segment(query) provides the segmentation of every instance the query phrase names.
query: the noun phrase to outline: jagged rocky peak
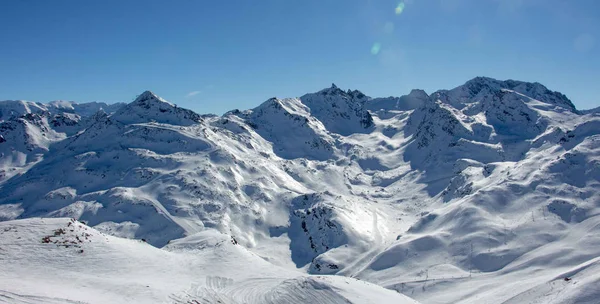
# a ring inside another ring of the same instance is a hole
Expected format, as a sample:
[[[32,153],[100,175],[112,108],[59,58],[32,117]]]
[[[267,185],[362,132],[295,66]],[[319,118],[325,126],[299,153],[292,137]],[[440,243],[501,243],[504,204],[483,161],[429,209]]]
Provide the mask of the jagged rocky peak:
[[[327,88],[324,89],[316,93],[318,94],[326,96],[342,96],[354,99],[362,100],[368,98],[365,94],[358,90],[353,90],[349,89],[345,91],[341,89],[334,83],[332,83],[331,87]]]
[[[300,97],[301,102],[309,108],[311,115],[321,121],[327,130],[331,132],[343,135],[349,135],[353,133],[362,133],[366,132],[374,125],[373,119],[365,106],[365,104],[370,98],[358,90],[353,90],[344,91],[332,83],[332,86],[315,93],[306,94]]]
[[[356,90],[351,91],[353,90],[348,89],[347,94],[353,97],[353,98],[362,99],[366,98],[366,95],[361,92],[362,91]]]
[[[181,108],[167,101],[150,91],[146,91],[141,94],[131,103],[121,108],[111,116],[111,118],[122,123],[128,124],[154,122],[176,125],[190,125],[198,123],[202,120],[199,114],[187,109]]]
[[[345,95],[345,92],[336,85],[334,84],[336,83],[332,83],[332,84],[330,87],[322,89],[323,90],[318,91],[317,95],[318,94],[326,96]]]
[[[343,89],[342,91],[335,83],[332,83],[331,87],[327,88],[324,89],[320,91],[323,94],[328,94],[343,93]]]

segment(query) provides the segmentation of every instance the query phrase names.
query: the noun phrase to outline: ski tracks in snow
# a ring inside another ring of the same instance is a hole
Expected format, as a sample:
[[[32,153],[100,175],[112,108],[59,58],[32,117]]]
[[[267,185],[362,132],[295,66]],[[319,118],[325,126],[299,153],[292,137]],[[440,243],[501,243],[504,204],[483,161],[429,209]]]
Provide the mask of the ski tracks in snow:
[[[332,286],[316,278],[304,276],[300,276],[295,278],[284,280],[273,278],[255,278],[234,283],[234,279],[219,277],[207,277],[205,284],[192,286],[191,288],[181,294],[172,295],[171,299],[173,303],[200,304],[217,303],[230,304],[253,303],[264,303],[268,304],[283,303],[342,304],[352,303],[350,301],[335,291]]]
[[[59,298],[47,297],[28,295],[19,294],[6,291],[0,289],[0,303],[23,304],[35,304],[39,303],[58,304],[86,304],[86,302],[75,301],[64,299]]]

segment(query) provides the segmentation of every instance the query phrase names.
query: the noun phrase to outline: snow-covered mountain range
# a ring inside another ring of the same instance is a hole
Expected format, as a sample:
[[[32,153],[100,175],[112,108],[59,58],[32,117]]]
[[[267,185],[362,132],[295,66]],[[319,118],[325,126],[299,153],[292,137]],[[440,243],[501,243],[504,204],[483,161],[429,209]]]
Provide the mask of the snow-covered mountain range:
[[[128,299],[190,303],[300,302],[331,303],[369,303],[412,301],[400,293],[424,303],[593,303],[600,295],[600,127],[597,110],[579,111],[565,95],[550,90],[540,84],[478,77],[454,89],[427,93],[417,89],[402,97],[372,98],[356,90],[345,91],[335,86],[297,98],[271,98],[252,110],[232,110],[221,116],[201,115],[167,102],[151,92],[144,92],[131,104],[0,102],[0,221],[5,233],[0,239],[0,265],[12,271],[0,273],[0,301],[2,297],[25,301],[34,296],[57,302],[69,300],[95,302],[77,290],[87,283],[90,294],[103,292],[119,282],[118,267],[104,269],[106,280],[69,282],[65,273],[57,292],[16,287],[10,284],[18,277],[22,286],[46,283],[52,278],[40,274],[46,267],[57,273],[72,265],[82,270],[142,256],[128,267],[132,277],[170,272],[165,279],[146,282],[163,286],[147,289],[129,285]],[[93,236],[78,255],[53,243],[35,242],[70,222]],[[121,238],[142,239],[160,249]],[[218,275],[193,275],[204,270]],[[372,283],[361,285],[349,277]],[[106,302],[120,298],[117,291]],[[224,266],[242,269],[243,275]],[[188,269],[176,263],[195,265]],[[43,258],[44,264],[29,263]],[[75,218],[84,224],[61,218]]]

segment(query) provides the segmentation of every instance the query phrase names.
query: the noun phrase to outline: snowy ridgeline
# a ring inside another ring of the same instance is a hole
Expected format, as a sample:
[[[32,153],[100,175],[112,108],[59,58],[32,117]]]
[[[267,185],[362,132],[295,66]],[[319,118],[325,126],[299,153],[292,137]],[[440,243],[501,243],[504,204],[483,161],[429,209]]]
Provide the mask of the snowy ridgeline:
[[[172,104],[147,91],[130,104],[0,102],[0,218],[3,229],[0,264],[14,270],[0,274],[0,299],[29,302],[94,301],[84,294],[107,294],[104,303],[142,298],[150,302],[201,303],[291,302],[340,303],[411,302],[399,294],[427,303],[591,303],[600,296],[597,259],[600,255],[600,118],[596,110],[578,111],[565,96],[537,84],[478,77],[457,88],[430,94],[415,89],[406,97],[371,98],[358,91],[344,91],[335,86],[297,98],[272,98],[250,111],[233,110],[222,116],[200,115]],[[88,226],[73,222],[82,232],[59,230],[67,219],[16,219],[39,218],[75,218]],[[60,280],[53,281],[48,275],[62,272]],[[121,273],[115,264],[128,269],[126,279]],[[105,274],[102,280],[92,276],[99,271]],[[143,240],[154,246],[122,238]],[[341,277],[318,276],[335,273]]]

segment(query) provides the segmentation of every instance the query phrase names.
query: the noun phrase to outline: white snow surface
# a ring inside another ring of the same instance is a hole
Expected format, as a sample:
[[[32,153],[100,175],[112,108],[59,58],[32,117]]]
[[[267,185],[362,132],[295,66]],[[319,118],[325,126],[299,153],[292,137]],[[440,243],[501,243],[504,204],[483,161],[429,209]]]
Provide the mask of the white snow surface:
[[[44,113],[53,114],[57,114],[68,113],[86,117],[94,115],[97,111],[103,111],[107,113],[112,113],[123,106],[125,103],[119,103],[109,104],[102,102],[96,102],[80,103],[69,101],[54,101],[47,103],[34,102],[21,100],[7,100],[3,101],[0,101],[0,121],[5,121],[13,118],[17,118],[26,114],[40,114]]]
[[[370,283],[346,277],[309,275],[297,271],[284,269],[270,264],[241,246],[235,244],[232,238],[212,230],[207,230],[173,242],[163,249],[158,249],[142,241],[118,238],[104,234],[73,219],[64,218],[48,219],[33,218],[0,223],[0,296],[0,303],[258,303],[370,303],[409,304],[417,302],[403,295]]]
[[[358,91],[343,91],[335,86],[297,98],[272,98],[250,111],[233,110],[222,116],[200,115],[169,103],[148,90],[130,104],[93,114],[78,112],[72,104],[55,103],[51,111],[36,103],[0,101],[0,216],[2,231],[0,250],[0,271],[0,300],[12,303],[77,301],[96,302],[265,303],[347,303],[410,302],[400,293],[424,303],[598,303],[600,275],[600,116],[592,111],[578,111],[567,97],[540,84],[478,77],[452,90],[440,90],[429,95],[418,89],[403,97],[371,98]],[[74,249],[40,242],[43,237],[69,222],[65,217],[85,221],[94,237],[81,254]],[[28,243],[17,242],[18,238],[32,240]]]

